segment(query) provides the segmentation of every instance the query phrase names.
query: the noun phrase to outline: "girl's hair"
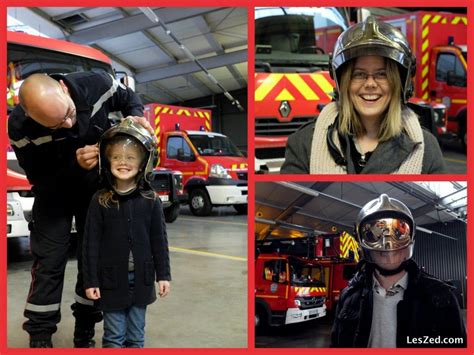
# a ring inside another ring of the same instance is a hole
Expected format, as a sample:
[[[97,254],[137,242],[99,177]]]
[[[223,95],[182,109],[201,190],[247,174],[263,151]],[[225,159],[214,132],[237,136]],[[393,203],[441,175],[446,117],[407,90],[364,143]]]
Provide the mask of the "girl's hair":
[[[156,195],[154,191],[150,185],[143,179],[143,173],[139,173],[144,170],[144,162],[146,165],[146,150],[135,138],[127,136],[122,135],[118,135],[110,139],[105,148],[105,156],[108,158],[106,163],[110,173],[110,177],[113,181],[114,179],[113,175],[110,172],[110,166],[109,155],[111,147],[124,141],[130,139],[135,142],[134,146],[141,151],[143,157],[140,163],[140,171],[137,175],[138,180],[137,183],[137,188],[142,196],[149,199],[154,200],[156,199]],[[100,191],[98,198],[98,201],[100,205],[106,208],[112,207],[112,205],[116,205],[119,209],[119,201],[116,193],[111,186]]]
[[[380,141],[385,141],[395,136],[399,135],[402,131],[402,102],[401,100],[402,88],[398,65],[392,60],[384,58],[385,60],[388,84],[391,89],[391,98],[387,109],[382,119],[378,136]],[[365,129],[352,101],[350,95],[351,78],[353,73],[356,59],[347,63],[342,69],[342,73],[340,82],[339,117],[339,125],[338,129],[340,133],[344,135],[352,134],[359,136],[365,133]]]

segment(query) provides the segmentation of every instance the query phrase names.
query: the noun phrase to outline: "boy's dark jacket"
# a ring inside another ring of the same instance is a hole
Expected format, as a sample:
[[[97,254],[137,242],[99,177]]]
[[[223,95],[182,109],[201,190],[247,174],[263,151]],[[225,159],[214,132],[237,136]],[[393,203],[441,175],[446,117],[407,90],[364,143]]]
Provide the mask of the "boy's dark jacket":
[[[457,300],[452,291],[452,287],[436,278],[420,270],[414,261],[409,260],[407,269],[409,277],[408,285],[405,291],[403,300],[398,303],[397,310],[397,347],[466,347],[466,334],[464,325]],[[373,300],[372,281],[373,268],[369,263],[361,262],[358,267],[358,271],[349,284],[342,292],[337,308],[331,336],[331,347],[367,347],[371,328]],[[459,337],[463,338],[462,344],[413,344],[415,338],[427,339],[425,337],[436,338],[440,335],[441,339],[448,337],[455,338]]]
[[[148,305],[156,300],[155,281],[164,280],[171,280],[168,246],[165,221],[160,199],[153,200],[143,197],[137,189],[128,196],[119,196],[119,207],[113,203],[110,208],[105,208],[98,203],[98,196],[102,191],[97,192],[91,201],[86,222],[83,246],[83,264],[84,284],[85,288],[99,287],[101,296],[97,304],[105,311],[125,309],[132,304],[139,306]],[[129,292],[128,271],[129,253],[132,249],[135,266],[135,286],[132,299]]]

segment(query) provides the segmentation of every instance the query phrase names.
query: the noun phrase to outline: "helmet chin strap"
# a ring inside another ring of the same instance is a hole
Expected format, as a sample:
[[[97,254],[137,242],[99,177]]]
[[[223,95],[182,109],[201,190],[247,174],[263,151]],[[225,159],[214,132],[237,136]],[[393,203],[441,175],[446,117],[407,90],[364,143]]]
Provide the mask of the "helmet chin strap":
[[[374,266],[377,271],[383,276],[391,276],[399,273],[402,271],[406,270],[407,266],[407,264],[406,260],[402,262],[398,268],[391,270],[389,270],[385,269],[374,263]]]

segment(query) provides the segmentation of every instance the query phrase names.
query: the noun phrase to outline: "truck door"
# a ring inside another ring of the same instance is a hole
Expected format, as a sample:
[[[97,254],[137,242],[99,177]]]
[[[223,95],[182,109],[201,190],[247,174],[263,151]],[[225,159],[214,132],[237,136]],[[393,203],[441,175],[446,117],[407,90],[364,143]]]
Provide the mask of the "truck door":
[[[269,260],[264,262],[263,269],[263,276],[262,274],[263,281],[260,289],[263,289],[263,293],[268,297],[284,300],[288,297],[287,292],[288,286],[287,261],[282,259],[278,259],[276,260]]]
[[[460,51],[454,47],[434,47],[433,54],[435,70],[431,70],[430,91],[431,100],[440,101],[449,107],[448,112],[448,116],[453,119],[458,113],[459,109],[467,104],[466,97],[467,73],[466,63]]]
[[[204,167],[189,144],[183,136],[179,135],[168,135],[166,143],[166,157],[161,165],[166,168],[173,170],[177,170],[183,172],[183,178],[189,177],[204,169]]]

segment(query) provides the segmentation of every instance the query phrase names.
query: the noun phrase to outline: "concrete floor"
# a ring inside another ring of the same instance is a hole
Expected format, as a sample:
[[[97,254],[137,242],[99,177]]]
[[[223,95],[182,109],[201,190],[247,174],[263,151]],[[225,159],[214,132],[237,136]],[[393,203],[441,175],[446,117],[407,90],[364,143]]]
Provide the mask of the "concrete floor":
[[[447,167],[447,171],[451,174],[467,174],[467,157],[465,152],[463,152],[460,141],[456,140],[452,140],[450,141],[446,141],[441,144],[443,154]]]
[[[228,207],[214,209],[212,215],[206,218],[193,217],[187,207],[182,207],[180,217],[173,223],[167,225],[170,251],[172,278],[171,291],[167,298],[158,300],[148,307],[145,348],[205,348],[214,347],[247,348],[247,216],[238,216],[232,208]],[[28,334],[22,330],[21,326],[24,321],[23,311],[29,287],[31,260],[28,254],[28,238],[16,238],[8,240],[8,305],[7,316],[8,332],[7,343],[9,348],[21,348],[28,347]],[[76,274],[76,260],[72,256],[67,265],[65,283],[62,302],[62,319],[53,338],[54,347],[69,348],[73,346],[72,340],[74,321],[69,307],[73,300],[73,292]],[[102,322],[96,326],[96,346],[101,348]]]

